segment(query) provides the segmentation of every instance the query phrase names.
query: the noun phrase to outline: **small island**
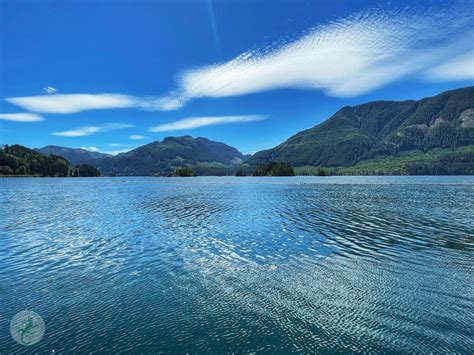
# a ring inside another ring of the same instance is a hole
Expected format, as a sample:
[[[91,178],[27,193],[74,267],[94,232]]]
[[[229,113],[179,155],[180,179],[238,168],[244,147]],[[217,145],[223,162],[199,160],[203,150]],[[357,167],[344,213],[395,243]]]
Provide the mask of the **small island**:
[[[186,167],[182,167],[175,169],[172,173],[167,176],[171,177],[195,177],[196,175],[195,171],[190,167],[184,166]]]
[[[281,162],[275,162],[273,161],[265,164],[258,165],[252,175],[253,176],[296,176],[293,167],[289,164]]]

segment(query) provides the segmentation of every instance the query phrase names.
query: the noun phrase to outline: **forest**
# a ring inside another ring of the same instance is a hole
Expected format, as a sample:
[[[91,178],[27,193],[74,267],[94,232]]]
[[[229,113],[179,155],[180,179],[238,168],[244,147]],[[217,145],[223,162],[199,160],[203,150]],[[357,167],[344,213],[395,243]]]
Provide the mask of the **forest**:
[[[47,156],[39,153],[33,150],[20,145],[5,145],[0,150],[0,176],[26,176],[49,177],[79,177],[100,176],[100,171],[94,167],[86,164],[80,164],[76,166],[72,166],[68,160],[56,155],[51,155]]]
[[[289,164],[281,162],[272,162],[274,161],[264,164],[258,165],[252,175],[253,176],[296,176],[293,167]]]

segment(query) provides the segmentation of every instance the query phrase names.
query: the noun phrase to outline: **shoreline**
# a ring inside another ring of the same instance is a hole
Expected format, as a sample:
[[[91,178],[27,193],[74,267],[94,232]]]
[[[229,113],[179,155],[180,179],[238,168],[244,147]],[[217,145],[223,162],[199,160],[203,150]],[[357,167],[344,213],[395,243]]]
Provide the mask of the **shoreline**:
[[[33,175],[0,175],[0,179],[11,178],[65,178],[69,179],[80,178],[116,178],[135,177],[158,178],[190,178],[211,177],[220,178],[218,177],[227,178],[232,177],[241,179],[250,178],[287,178],[310,177],[326,178],[335,177],[391,177],[389,176],[398,177],[408,177],[437,176],[444,176],[448,177],[453,176],[474,176],[474,174],[454,174],[450,175],[436,174],[429,175],[387,174],[356,174],[352,175],[348,174],[340,175],[303,175],[281,176],[245,176],[223,175],[210,175],[188,176],[165,176],[143,175],[123,175],[109,176],[105,175],[101,176],[62,176],[58,177]]]

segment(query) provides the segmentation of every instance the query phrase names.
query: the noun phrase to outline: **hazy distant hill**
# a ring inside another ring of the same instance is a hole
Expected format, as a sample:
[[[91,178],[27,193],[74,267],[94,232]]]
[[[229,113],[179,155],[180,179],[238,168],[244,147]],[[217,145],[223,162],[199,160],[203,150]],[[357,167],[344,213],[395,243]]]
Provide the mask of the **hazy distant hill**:
[[[63,147],[57,146],[50,145],[34,150],[44,155],[55,155],[60,156],[70,161],[73,165],[82,164],[91,164],[96,165],[96,160],[112,156],[107,154],[96,152],[92,152],[86,149],[72,148]]]
[[[287,162],[297,166],[347,167],[366,159],[382,156],[396,156],[407,151],[428,152],[435,149],[446,148],[453,149],[474,144],[474,86],[441,93],[436,96],[416,101],[378,101],[355,106],[348,106],[341,109],[326,121],[310,129],[298,133],[275,148],[256,153],[247,163],[254,165],[271,161]]]
[[[241,164],[245,156],[236,149],[223,143],[212,141],[202,137],[195,138],[188,136],[181,137],[167,137],[162,142],[158,141],[145,145],[126,153],[119,154],[114,157],[108,157],[96,160],[94,165],[98,167],[103,174],[107,174],[114,173],[118,175],[147,175],[158,174],[165,175],[171,172],[176,168],[186,166],[192,167],[198,175],[213,175],[232,174],[234,169],[234,165]]]

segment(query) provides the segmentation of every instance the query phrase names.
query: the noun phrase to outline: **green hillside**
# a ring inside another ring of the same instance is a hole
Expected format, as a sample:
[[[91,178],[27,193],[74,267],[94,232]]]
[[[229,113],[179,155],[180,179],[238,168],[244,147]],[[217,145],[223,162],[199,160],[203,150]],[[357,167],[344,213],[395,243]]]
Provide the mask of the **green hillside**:
[[[405,151],[389,156],[381,156],[361,161],[354,165],[349,167],[343,167],[323,168],[305,165],[295,168],[296,175],[321,175],[321,170],[330,175],[474,175],[474,146],[469,146],[455,149],[434,149],[427,152],[417,151]]]
[[[218,175],[233,174],[235,165],[242,163],[245,156],[236,149],[223,143],[212,141],[202,137],[194,138],[187,136],[180,137],[167,137],[162,142],[157,141],[140,147],[129,152],[120,154],[114,157],[109,157],[95,161],[95,165],[100,169],[103,174],[132,175],[168,175],[177,169],[183,167],[191,167],[199,175]]]
[[[362,161],[350,167],[337,170],[337,174],[348,175],[376,175],[380,174],[397,175],[474,175],[474,146],[469,146],[456,149],[434,149],[427,152],[413,151],[402,152],[396,155],[379,157]]]
[[[391,157],[407,151],[418,150],[422,152],[428,152],[435,149],[446,148],[454,149],[474,144],[474,86],[441,93],[436,96],[416,101],[380,101],[342,108],[326,121],[310,129],[298,133],[275,148],[259,152],[247,161],[249,165],[256,165],[271,161],[287,162],[297,167],[307,166],[344,167],[352,166],[360,161],[380,156]]]

